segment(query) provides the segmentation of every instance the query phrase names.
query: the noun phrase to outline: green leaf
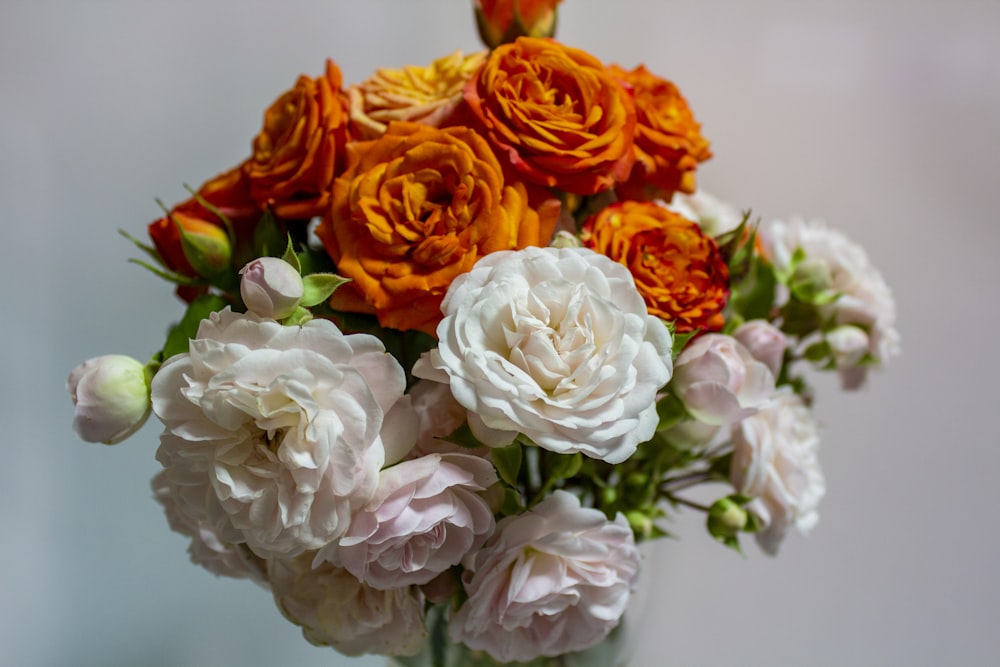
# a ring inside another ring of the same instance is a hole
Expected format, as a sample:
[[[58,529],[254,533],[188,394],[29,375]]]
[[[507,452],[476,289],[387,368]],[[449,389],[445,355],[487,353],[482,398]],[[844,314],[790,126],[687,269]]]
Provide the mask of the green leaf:
[[[808,346],[803,353],[804,358],[812,362],[818,362],[828,357],[831,351],[829,343],[823,339],[822,341],[818,341]]]
[[[478,440],[472,432],[467,422],[463,422],[462,425],[446,436],[436,438],[437,439],[470,449],[477,449],[485,446],[482,442]]]
[[[746,277],[734,286],[728,305],[730,310],[742,316],[745,320],[758,319],[769,319],[774,302],[777,281],[773,267],[768,263],[760,258],[754,258],[751,263],[750,269]]]
[[[227,304],[226,300],[220,296],[212,294],[206,294],[195,299],[188,307],[180,322],[172,328],[162,350],[162,359],[165,360],[178,354],[188,353],[189,341],[197,335],[197,331],[201,321],[205,319],[212,313],[223,309]]]
[[[308,309],[298,306],[291,315],[282,320],[282,324],[288,326],[300,326],[313,319],[313,315]]]
[[[288,235],[277,222],[271,210],[266,210],[255,228],[253,242],[255,257],[270,256],[280,256],[287,247]]]
[[[206,284],[201,277],[190,277],[177,273],[159,268],[143,260],[131,258],[127,262],[143,267],[157,276],[163,279],[178,285],[193,286]]]
[[[280,258],[289,264],[301,275],[302,273],[302,268],[298,256],[295,251],[295,249],[291,235],[287,235],[287,244],[284,253]]]
[[[580,452],[571,455],[547,453],[546,460],[552,464],[548,471],[550,475],[557,479],[565,479],[573,477],[580,471],[583,461],[583,456]]]
[[[672,359],[675,359],[681,352],[690,340],[699,333],[700,330],[694,330],[694,331],[683,333],[678,333],[672,332]]]
[[[657,402],[656,407],[659,420],[656,430],[657,432],[666,430],[674,426],[689,417],[685,407],[681,401],[674,394],[667,394]]]
[[[118,229],[119,234],[128,240],[140,250],[156,262],[161,267],[167,268],[155,247],[144,243],[132,236],[123,229]]]
[[[516,441],[505,447],[492,449],[490,453],[495,466],[500,477],[510,485],[516,488],[518,484],[518,478],[523,458],[522,444]]]
[[[332,273],[314,273],[303,277],[304,292],[300,302],[302,306],[307,307],[315,306],[328,300],[335,290],[342,285],[351,280]]]
[[[517,490],[507,485],[504,489],[504,495],[500,510],[504,516],[509,516],[519,514],[523,509],[523,502]]]

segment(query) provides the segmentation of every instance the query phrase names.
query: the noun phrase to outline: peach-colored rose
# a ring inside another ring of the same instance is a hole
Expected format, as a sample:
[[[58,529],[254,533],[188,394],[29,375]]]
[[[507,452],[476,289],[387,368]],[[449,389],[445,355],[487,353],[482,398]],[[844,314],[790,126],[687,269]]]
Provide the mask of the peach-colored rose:
[[[331,303],[335,309],[375,311],[382,326],[404,330],[417,329],[432,334],[441,318],[440,303],[453,278],[470,270],[477,259],[491,252],[547,244],[560,208],[554,199],[536,211],[528,206],[524,184],[505,182],[500,164],[486,141],[472,129],[464,127],[438,128],[403,122],[391,124],[381,139],[348,145],[348,170],[334,183],[332,209],[316,230],[342,275],[353,280],[335,293]]]
[[[724,322],[722,311],[729,297],[729,273],[727,265],[714,239],[703,234],[696,223],[656,203],[627,201],[606,207],[585,224],[582,234],[584,245],[604,254],[628,267],[634,278],[651,314],[673,323],[677,332],[720,330]]]
[[[629,72],[612,64],[609,71],[632,87],[637,117],[635,140],[636,162],[629,180],[617,189],[623,199],[646,199],[661,198],[669,201],[674,192],[693,193],[696,189],[695,174],[698,164],[712,157],[708,140],[701,135],[700,128],[685,99],[674,84],[650,72],[642,65]]]
[[[331,186],[343,163],[343,150],[348,138],[348,102],[342,90],[342,74],[335,64],[328,59],[324,75],[316,78],[301,76],[294,87],[280,96],[265,112],[262,129],[253,142],[252,156],[245,165],[252,198],[261,205],[270,206],[277,216],[287,219],[304,219],[323,214],[328,206]]]
[[[522,178],[528,181],[578,194],[589,195],[609,188],[628,177],[634,158],[635,109],[630,94],[598,59],[587,53],[548,39],[523,37],[493,50],[477,77],[470,80],[465,89],[465,98],[473,114],[482,125],[489,140],[510,162]]]
[[[390,121],[409,121],[437,127],[443,126],[463,101],[462,91],[466,83],[477,71],[485,59],[487,53],[481,52],[466,56],[457,51],[452,54],[436,60],[428,66],[407,66],[401,69],[380,69],[365,82],[348,88],[353,137],[364,139],[376,138],[384,133]]]

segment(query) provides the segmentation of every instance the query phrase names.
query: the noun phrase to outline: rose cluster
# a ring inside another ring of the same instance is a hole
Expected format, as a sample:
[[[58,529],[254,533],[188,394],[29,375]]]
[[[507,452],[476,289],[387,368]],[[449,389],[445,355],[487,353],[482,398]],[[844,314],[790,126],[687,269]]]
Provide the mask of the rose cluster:
[[[75,368],[67,384],[77,409],[73,427],[84,440],[114,443],[134,434],[153,413],[162,424],[153,489],[173,529],[189,538],[191,560],[220,575],[250,579],[272,591],[277,606],[311,641],[351,654],[413,655],[423,650],[432,618],[447,623],[449,640],[505,663],[589,649],[609,635],[624,615],[642,565],[637,543],[663,534],[659,521],[678,505],[704,510],[709,534],[738,550],[740,534],[754,534],[765,552],[774,554],[788,532],[811,530],[825,486],[817,456],[819,437],[806,370],[837,370],[849,390],[899,351],[891,292],[860,247],[820,222],[758,224],[696,188],[696,170],[712,152],[678,87],[641,65],[628,70],[553,39],[557,0],[479,0],[474,9],[487,52],[446,55],[426,66],[381,69],[364,82],[347,86],[332,60],[319,77],[302,76],[270,105],[246,160],[205,183],[149,226],[148,268],[175,284],[188,309],[148,364],[111,354]],[[723,486],[719,499],[708,507],[687,498],[686,489],[704,482]]]

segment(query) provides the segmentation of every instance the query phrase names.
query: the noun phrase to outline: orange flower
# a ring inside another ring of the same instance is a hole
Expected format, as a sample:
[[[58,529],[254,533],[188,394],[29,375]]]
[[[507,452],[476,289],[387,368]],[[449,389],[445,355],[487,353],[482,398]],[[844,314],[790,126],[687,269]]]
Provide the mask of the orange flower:
[[[477,24],[482,40],[491,48],[520,36],[549,37],[554,33],[556,21],[556,9],[561,0],[475,0]]]
[[[229,245],[228,234],[222,219],[199,202],[196,197],[192,197],[174,206],[169,215],[154,221],[148,226],[148,233],[157,251],[167,268],[183,276],[194,277],[205,272],[205,268],[200,272],[193,266],[185,254],[178,225],[188,234],[203,237],[207,246]],[[197,192],[199,197],[229,219],[238,239],[251,236],[253,226],[259,218],[261,212],[258,206],[250,199],[248,185],[241,166],[216,176],[203,184]],[[216,271],[225,267],[215,266]]]
[[[252,197],[261,205],[269,205],[277,216],[287,219],[304,219],[323,214],[328,206],[331,186],[343,163],[342,153],[347,140],[348,121],[347,100],[341,89],[342,79],[341,72],[333,62],[327,60],[325,75],[315,78],[301,76],[294,87],[279,97],[265,112],[263,126],[253,143],[253,152],[245,167]]]
[[[482,124],[491,143],[508,158],[520,175],[528,181],[586,196],[610,188],[617,181],[627,178],[633,162],[633,137],[635,126],[635,111],[630,95],[599,60],[583,51],[565,46],[553,40],[522,37],[491,52],[479,75],[466,86],[465,97],[474,115]]]
[[[720,330],[724,323],[722,311],[729,297],[729,270],[714,239],[703,234],[696,223],[653,202],[626,201],[605,208],[585,224],[582,235],[583,244],[629,268],[651,314],[673,323],[677,332]]]
[[[614,75],[632,86],[637,116],[635,140],[636,163],[628,182],[619,186],[618,191],[623,199],[645,199],[662,198],[669,201],[675,191],[690,193],[695,192],[695,171],[699,164],[712,156],[708,141],[700,134],[700,125],[695,119],[684,98],[674,84],[651,73],[642,65],[628,73],[616,65],[609,68]]]
[[[524,185],[504,183],[501,166],[486,141],[470,128],[460,127],[441,129],[410,123],[392,123],[380,139],[348,145],[348,170],[334,184],[331,212],[316,229],[341,274],[354,280],[335,292],[331,305],[336,309],[375,311],[382,326],[404,330],[416,329],[433,334],[441,316],[440,305],[446,290],[456,276],[469,271],[479,257],[492,252],[547,244],[560,208],[555,200],[535,211],[528,207]]]
[[[465,84],[477,71],[485,59],[486,53],[482,52],[466,56],[459,51],[437,60],[427,67],[409,66],[399,69],[379,69],[369,80],[348,89],[353,134],[365,139],[371,139],[382,135],[390,121],[409,121],[437,127],[443,126],[463,100],[462,93]]]

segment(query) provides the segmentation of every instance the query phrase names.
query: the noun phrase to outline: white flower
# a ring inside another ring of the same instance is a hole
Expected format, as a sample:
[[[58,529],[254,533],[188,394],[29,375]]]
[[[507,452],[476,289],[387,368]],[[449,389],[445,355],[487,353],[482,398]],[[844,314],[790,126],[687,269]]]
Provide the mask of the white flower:
[[[201,566],[216,575],[237,578],[248,578],[265,588],[269,587],[266,575],[266,562],[249,551],[245,545],[232,544],[222,540],[214,528],[205,523],[194,520],[179,509],[169,488],[165,473],[161,471],[153,479],[151,484],[155,499],[163,506],[170,528],[176,532],[191,538],[188,552],[192,562]]]
[[[286,618],[303,628],[303,636],[314,645],[329,645],[344,654],[354,656],[369,653],[388,655],[413,655],[419,651],[426,635],[423,621],[422,602],[415,590],[408,588],[380,591],[364,585],[347,571],[327,563],[321,563],[315,569],[311,566],[315,554],[305,553],[293,559],[279,559],[268,562],[268,572],[275,601]]]
[[[439,574],[460,563],[467,553],[477,550],[494,529],[493,511],[479,494],[497,482],[497,476],[489,461],[475,456],[459,454],[432,454],[403,462],[382,471],[375,497],[353,516],[350,528],[337,547],[321,550],[320,558],[328,557],[323,551],[331,551],[331,560],[346,569],[363,582],[377,589],[387,589],[426,584]]]
[[[656,424],[655,394],[671,377],[671,338],[665,324],[649,315],[626,267],[586,248],[527,248],[522,250],[498,252],[485,256],[452,283],[441,307],[445,316],[438,328],[439,346],[413,368],[416,376],[434,379],[434,368],[445,373],[454,396],[468,411],[470,425],[478,437],[490,446],[508,444],[519,431],[543,448],[562,453],[580,453],[612,463],[622,462],[653,434]]]
[[[695,419],[710,426],[732,423],[751,415],[771,398],[775,387],[775,378],[767,366],[756,360],[744,346],[731,336],[712,333],[697,337],[688,344],[677,358],[671,389]]]
[[[106,355],[87,360],[73,369],[67,380],[67,389],[75,406],[73,430],[82,439],[88,442],[101,442],[105,444],[116,444],[133,434],[144,424],[150,413],[149,388],[146,381],[144,364],[135,359],[122,355]]]
[[[825,483],[818,461],[818,450],[820,439],[818,422],[799,396],[786,385],[776,391],[773,403],[733,427],[732,436],[734,451],[731,469],[731,480],[737,492],[756,497],[749,507],[767,527],[756,535],[759,545],[769,554],[775,554],[790,527],[805,535],[818,521],[818,505],[825,492]]]
[[[304,294],[304,285],[301,275],[292,265],[279,258],[271,257],[261,257],[251,261],[240,270],[241,279],[240,286],[241,297],[250,311],[261,317],[279,319],[283,319],[291,315],[297,308]]]
[[[821,314],[824,319],[832,319],[836,325],[855,325],[868,334],[867,355],[875,362],[883,364],[900,352],[900,336],[895,327],[896,309],[892,293],[879,271],[873,266],[863,248],[838,231],[828,228],[823,222],[795,219],[788,222],[774,221],[763,231],[763,238],[769,255],[778,273],[806,272],[811,282],[837,296],[832,302],[821,307]],[[845,387],[852,388],[862,382],[867,368],[854,365],[846,365],[840,367]],[[800,267],[793,267],[793,256],[800,247],[806,258]]]
[[[745,322],[732,332],[732,336],[748,350],[755,359],[765,364],[776,379],[779,376],[783,362],[783,356],[788,344],[787,339],[782,331],[768,321],[760,319],[756,319]]]
[[[488,544],[468,561],[464,584],[469,596],[448,624],[451,639],[487,652],[499,662],[529,661],[541,656],[554,656],[587,648],[601,642],[619,621],[626,608],[640,565],[640,555],[627,521],[621,514],[611,523],[599,510],[582,507],[575,496],[559,489],[527,513],[502,519]]]
[[[262,558],[287,557],[326,545],[346,533],[352,511],[368,503],[374,492],[387,449],[406,451],[413,442],[414,430],[395,427],[395,418],[416,420],[397,408],[405,386],[404,371],[376,337],[360,334],[344,336],[330,321],[314,320],[300,326],[285,327],[274,321],[234,313],[226,309],[203,321],[188,353],[172,357],[161,368],[152,383],[153,410],[165,425],[157,457],[165,468],[171,491],[183,511],[195,520],[211,525],[226,542],[245,543]],[[408,438],[408,443],[383,444],[383,437]]]
[[[690,195],[679,192],[675,193],[668,207],[673,210],[698,223],[704,233],[710,236],[716,237],[735,230],[743,220],[743,215],[733,206],[702,190],[698,190]]]
[[[488,453],[488,449],[469,450],[460,445],[447,442],[442,439],[450,435],[467,421],[467,410],[453,396],[447,383],[447,375],[442,372],[438,381],[423,379],[415,383],[409,393],[413,407],[418,419],[418,434],[413,453],[418,456],[431,453],[472,453],[476,451],[484,454]]]

